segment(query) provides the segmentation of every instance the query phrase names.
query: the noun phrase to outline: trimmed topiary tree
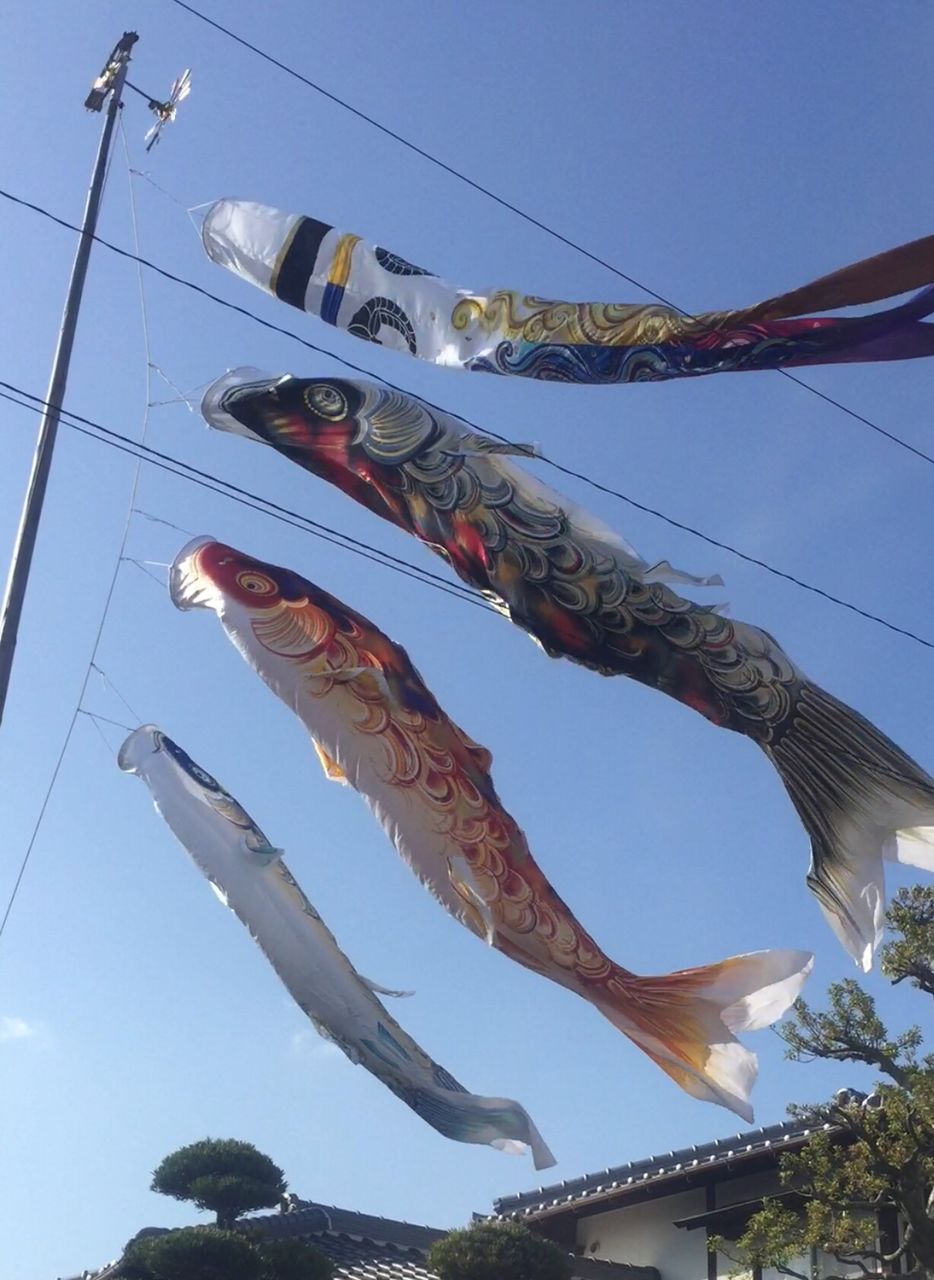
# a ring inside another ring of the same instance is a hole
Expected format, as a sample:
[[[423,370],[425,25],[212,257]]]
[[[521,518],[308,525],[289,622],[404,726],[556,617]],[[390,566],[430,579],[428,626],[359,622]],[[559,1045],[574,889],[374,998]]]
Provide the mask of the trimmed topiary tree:
[[[261,1257],[246,1237],[237,1232],[203,1226],[184,1228],[146,1239],[130,1241],[116,1275],[122,1280],[265,1280]]]
[[[519,1224],[482,1222],[465,1229],[452,1232],[432,1247],[428,1256],[429,1265],[442,1280],[570,1280],[572,1272],[569,1258],[557,1245],[533,1233]]]
[[[287,1187],[283,1172],[272,1160],[249,1143],[231,1139],[219,1140],[209,1138],[181,1148],[167,1156],[154,1171],[151,1189],[179,1200],[192,1202],[200,1209],[215,1213],[217,1227],[229,1229],[243,1212],[276,1206]]]
[[[261,1280],[331,1280],[334,1270],[332,1262],[314,1246],[299,1239],[264,1243],[260,1240],[255,1241],[255,1247],[261,1259]]]
[[[216,1213],[218,1226],[200,1226],[171,1230],[147,1228],[128,1243],[114,1276],[120,1280],[331,1280],[334,1268],[329,1259],[311,1244],[299,1239],[265,1242],[256,1229],[235,1228],[236,1218],[247,1210],[275,1206],[287,1188],[283,1173],[273,1161],[247,1142],[206,1139],[173,1152],[163,1160],[153,1174],[151,1189]]]
[[[230,1231],[208,1226],[200,1226],[169,1231],[147,1238],[135,1238],[127,1244],[114,1280],[332,1280],[334,1268],[330,1260],[314,1246],[299,1239],[268,1242],[237,1230]]]

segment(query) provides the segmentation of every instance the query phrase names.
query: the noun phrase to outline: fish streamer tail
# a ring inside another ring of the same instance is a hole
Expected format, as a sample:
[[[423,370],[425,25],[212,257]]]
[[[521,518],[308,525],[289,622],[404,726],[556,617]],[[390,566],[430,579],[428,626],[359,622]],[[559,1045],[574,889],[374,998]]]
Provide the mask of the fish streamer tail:
[[[842,268],[796,289],[765,301],[753,309],[761,318],[772,319],[804,315],[818,311],[835,310],[851,306],[867,304],[921,288],[934,282],[934,236],[927,236]]]
[[[711,965],[650,978],[633,975],[611,979],[607,989],[615,998],[591,997],[604,1015],[657,1063],[680,1087],[695,1098],[723,1105],[750,1123],[754,1118],[749,1096],[758,1072],[758,1058],[737,1040],[734,1033],[766,1027],[780,1018],[797,996],[813,965],[813,956],[806,951],[774,950],[736,956]]]
[[[882,936],[885,910],[884,859],[934,872],[934,780],[868,720],[812,683],[806,683],[798,698],[789,730],[764,748],[776,767],[812,841],[812,862],[807,880],[833,930],[860,967],[868,973]]]

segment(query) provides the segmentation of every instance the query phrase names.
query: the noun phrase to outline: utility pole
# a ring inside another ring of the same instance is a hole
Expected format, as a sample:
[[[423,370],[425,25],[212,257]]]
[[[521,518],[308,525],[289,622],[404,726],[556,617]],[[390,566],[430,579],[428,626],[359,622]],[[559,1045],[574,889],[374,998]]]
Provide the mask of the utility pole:
[[[3,716],[21,615],[53,453],[91,249],[96,228],[115,125],[122,105],[122,95],[132,49],[138,38],[135,32],[126,32],[116,45],[101,74],[92,87],[85,104],[88,110],[100,112],[106,99],[110,99],[91,179],[80,236],[71,274],[31,471],[0,616],[0,722]]]

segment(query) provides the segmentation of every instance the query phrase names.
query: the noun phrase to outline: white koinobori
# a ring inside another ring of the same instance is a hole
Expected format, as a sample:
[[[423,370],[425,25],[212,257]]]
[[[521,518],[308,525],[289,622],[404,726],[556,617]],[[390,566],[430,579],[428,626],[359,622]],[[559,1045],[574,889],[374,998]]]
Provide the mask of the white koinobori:
[[[471,1095],[442,1067],[435,1063],[390,1015],[374,993],[402,995],[370,983],[357,972],[274,848],[241,806],[215,780],[154,725],[141,726],[123,744],[118,757],[119,768],[143,778],[153,795],[155,806],[220,897],[247,928],[292,996],[322,1036],[338,1045],[353,1063],[362,1065],[443,1136],[459,1141],[490,1145],[516,1154],[530,1147],[536,1169],[550,1167],[556,1162],[524,1108],[513,1100]]]
[[[210,259],[279,299],[361,339],[444,367],[581,384],[613,384],[735,371],[853,361],[897,360],[934,356],[934,325],[927,320],[934,311],[934,236],[929,236],[845,267],[804,286],[748,306],[688,315],[661,300],[644,303],[558,300],[508,288],[462,289],[407,261],[401,255],[316,219],[253,202],[224,198],[209,207],[202,224],[202,242]],[[922,291],[894,308],[858,316],[812,316],[805,312],[846,308],[888,298],[915,289]]]

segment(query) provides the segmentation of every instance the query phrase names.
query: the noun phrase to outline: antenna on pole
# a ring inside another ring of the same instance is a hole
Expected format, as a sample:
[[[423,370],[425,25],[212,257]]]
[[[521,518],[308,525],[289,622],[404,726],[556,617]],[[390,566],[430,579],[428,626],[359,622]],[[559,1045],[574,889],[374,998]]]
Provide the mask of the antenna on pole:
[[[40,427],[0,616],[0,722],[4,711],[21,615],[51,464],[90,254],[96,229],[115,125],[122,105],[122,94],[132,50],[138,39],[136,32],[125,32],[114,48],[86,98],[85,105],[89,111],[100,112],[109,98],[109,103],[95,161],[78,244],[69,283]]]

